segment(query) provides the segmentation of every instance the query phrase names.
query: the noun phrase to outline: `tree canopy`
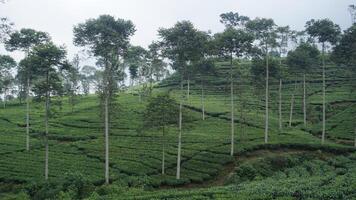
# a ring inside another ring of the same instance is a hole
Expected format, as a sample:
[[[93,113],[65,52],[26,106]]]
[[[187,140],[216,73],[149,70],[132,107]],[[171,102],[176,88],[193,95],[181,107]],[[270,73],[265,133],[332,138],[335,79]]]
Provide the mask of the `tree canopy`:
[[[160,38],[162,39],[160,43],[162,46],[163,55],[170,59],[174,63],[176,63],[171,66],[180,73],[184,73],[185,70],[187,70],[188,62],[195,62],[200,60],[204,55],[205,48],[207,39],[208,38],[206,33],[198,30],[194,27],[192,23],[188,21],[182,21],[175,23],[174,27],[166,29],[162,28],[158,30]]]
[[[231,27],[228,27],[224,32],[215,34],[215,42],[218,53],[223,56],[226,57],[234,56],[239,57],[244,55],[248,55],[249,51],[250,53],[252,49],[252,43],[254,39],[252,35],[243,30],[238,30]]]
[[[227,27],[233,27],[244,26],[246,22],[248,22],[250,20],[249,17],[241,15],[239,15],[239,13],[235,12],[237,13],[231,12],[227,12],[229,13],[224,13],[220,15],[220,22],[226,26]]]
[[[155,128],[159,128],[172,124],[176,124],[178,121],[178,116],[179,110],[177,102],[174,99],[170,98],[168,94],[160,94],[160,95],[150,98],[144,114],[144,126],[150,128],[154,127]]]
[[[105,57],[116,54],[122,55],[129,45],[129,37],[135,33],[135,27],[131,21],[122,19],[116,19],[109,15],[102,15],[95,19],[90,19],[85,22],[79,24],[74,27],[74,44],[78,46],[88,46],[93,54],[97,56]]]
[[[277,36],[276,31],[276,25],[273,20],[273,19],[260,18],[256,18],[256,19],[248,21],[246,25],[247,30],[251,32],[254,36],[254,37],[260,41],[260,45],[264,51],[268,51],[268,48],[274,47],[277,45],[276,40]]]
[[[338,45],[335,46],[332,56],[334,61],[335,61],[342,64],[348,65],[353,67],[353,69],[356,69],[356,25],[353,25],[353,26],[346,30],[342,36],[340,41]]]
[[[37,31],[33,29],[25,28],[24,28],[19,31],[16,31],[10,35],[10,38],[5,42],[5,46],[6,50],[11,51],[19,50],[23,51],[27,51],[32,47],[38,45],[42,43],[45,43],[50,41],[50,36],[46,33],[41,31]]]
[[[301,43],[295,50],[288,53],[287,60],[288,67],[290,67],[292,71],[297,72],[301,72],[305,73],[308,71],[312,71],[310,70],[314,68],[313,67],[319,66],[320,62],[320,53],[316,46],[312,45],[308,43]]]
[[[338,40],[338,38],[341,32],[340,26],[336,24],[334,24],[331,20],[327,19],[317,20],[312,19],[306,23],[306,31],[312,38],[316,38],[320,43],[330,42],[328,43],[335,44]]]

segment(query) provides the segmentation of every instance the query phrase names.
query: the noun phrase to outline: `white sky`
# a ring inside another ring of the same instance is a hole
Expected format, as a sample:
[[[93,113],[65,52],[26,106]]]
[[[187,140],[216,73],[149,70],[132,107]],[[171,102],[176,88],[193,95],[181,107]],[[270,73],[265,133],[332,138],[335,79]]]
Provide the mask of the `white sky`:
[[[153,41],[158,39],[157,34],[158,28],[163,27],[167,28],[172,26],[176,22],[182,20],[190,20],[200,29],[205,31],[210,30],[214,33],[223,30],[223,26],[219,21],[219,14],[231,11],[238,12],[251,18],[260,17],[273,18],[277,25],[290,25],[292,29],[301,30],[304,28],[305,22],[311,19],[329,18],[345,29],[351,25],[351,18],[347,10],[348,5],[352,4],[356,4],[356,0],[7,0],[6,4],[0,4],[0,17],[7,17],[15,24],[15,29],[28,28],[44,31],[49,33],[56,44],[63,45],[67,47],[69,59],[80,50],[72,44],[73,35],[72,30],[74,25],[83,22],[89,18],[95,18],[102,14],[109,14],[120,18],[132,20],[135,25],[137,30],[131,41],[135,45],[140,45],[145,47]],[[0,53],[13,55],[17,60],[21,59],[23,55],[20,53],[9,53],[0,48]]]

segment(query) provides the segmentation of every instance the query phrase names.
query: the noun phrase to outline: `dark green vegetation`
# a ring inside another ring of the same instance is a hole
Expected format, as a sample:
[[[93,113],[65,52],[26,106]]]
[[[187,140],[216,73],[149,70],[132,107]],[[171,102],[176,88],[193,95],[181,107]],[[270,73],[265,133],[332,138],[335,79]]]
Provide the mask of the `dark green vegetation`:
[[[199,30],[189,21],[181,21],[169,28],[158,29],[159,40],[151,43],[147,49],[129,44],[136,30],[135,25],[130,21],[106,15],[87,20],[74,26],[74,44],[87,50],[97,61],[96,66],[81,66],[81,58],[76,54],[71,62],[67,60],[67,52],[65,48],[54,44],[47,33],[28,29],[11,32],[11,25],[0,27],[5,46],[8,51],[23,51],[25,56],[18,65],[10,56],[0,56],[0,90],[4,107],[0,111],[0,199],[356,199],[356,141],[355,119],[356,109],[354,49],[356,38],[354,25],[342,34],[339,26],[328,19],[307,21],[304,32],[291,31],[289,26],[278,27],[272,19],[260,18],[251,19],[237,13],[230,12],[219,15],[226,29],[222,32],[213,34]]]
[[[158,198],[183,198],[190,199],[195,195],[196,199],[233,198],[260,198],[264,199],[281,197],[298,198],[309,198],[352,199],[355,189],[355,155],[351,146],[354,136],[353,128],[356,105],[354,101],[355,95],[350,85],[347,69],[341,68],[329,64],[327,68],[328,93],[327,128],[327,145],[320,146],[320,95],[321,90],[317,71],[310,74],[307,82],[308,88],[308,130],[302,130],[301,89],[296,91],[295,115],[292,128],[287,128],[287,118],[290,104],[289,100],[293,91],[295,76],[291,76],[283,88],[283,131],[279,133],[276,101],[277,81],[271,81],[271,102],[270,141],[268,145],[264,145],[263,95],[246,82],[238,82],[236,89],[236,133],[235,150],[236,160],[229,156],[230,147],[229,92],[226,88],[229,82],[225,77],[229,71],[224,62],[219,62],[215,76],[207,76],[205,98],[206,120],[201,119],[200,85],[198,80],[191,81],[191,96],[189,101],[184,101],[185,115],[182,138],[182,168],[180,181],[175,179],[177,140],[177,125],[169,125],[166,129],[166,174],[161,176],[162,132],[160,128],[144,128],[144,114],[147,100],[140,102],[136,93],[120,93],[116,100],[119,108],[111,124],[110,153],[111,186],[99,187],[104,181],[104,148],[103,125],[100,121],[97,96],[81,96],[73,114],[67,98],[63,99],[61,108],[56,107],[55,113],[49,122],[49,182],[52,186],[41,183],[44,176],[43,170],[44,156],[43,138],[44,114],[42,103],[34,103],[31,113],[32,119],[30,129],[32,149],[29,153],[25,150],[25,106],[17,101],[11,101],[6,108],[0,110],[1,148],[0,173],[2,197],[10,196],[23,190],[33,197],[43,198],[47,195],[74,195],[77,186],[68,185],[72,179],[86,185],[84,196],[130,199],[139,194],[143,199]],[[180,77],[174,76],[155,87],[153,95],[167,91],[174,97],[180,93],[176,85]],[[187,187],[199,187],[200,184],[208,189],[168,190],[150,191],[155,188],[168,188],[172,186]],[[235,72],[248,74],[249,62],[242,62]]]

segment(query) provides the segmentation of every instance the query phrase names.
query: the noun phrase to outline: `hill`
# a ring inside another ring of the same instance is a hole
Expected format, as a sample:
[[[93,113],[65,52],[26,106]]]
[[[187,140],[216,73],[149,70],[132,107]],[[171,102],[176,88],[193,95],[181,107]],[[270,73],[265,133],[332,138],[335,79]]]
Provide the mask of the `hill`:
[[[119,93],[117,98],[118,110],[113,117],[110,132],[110,172],[111,186],[103,186],[104,178],[104,140],[98,99],[95,95],[81,96],[72,113],[67,98],[63,98],[61,106],[53,106],[53,114],[50,120],[49,172],[50,182],[44,184],[44,147],[43,143],[44,121],[43,101],[33,103],[31,109],[31,151],[27,152],[25,148],[25,105],[13,100],[5,109],[0,109],[0,198],[6,199],[21,195],[25,198],[74,198],[72,194],[81,194],[77,198],[108,199],[284,199],[351,199],[356,197],[356,155],[353,147],[356,110],[356,95],[351,83],[354,79],[346,68],[331,65],[327,65],[327,141],[325,145],[320,145],[321,125],[321,79],[319,71],[315,71],[307,76],[308,127],[304,129],[303,124],[301,79],[299,75],[289,75],[284,80],[282,97],[283,131],[278,129],[278,80],[272,77],[270,91],[270,115],[269,143],[264,145],[264,93],[263,84],[256,85],[256,78],[249,73],[250,62],[236,63],[235,72],[235,136],[235,153],[233,157],[229,155],[230,145],[230,93],[227,63],[218,62],[216,72],[212,75],[205,77],[204,105],[207,117],[202,121],[201,81],[198,76],[191,79],[189,100],[185,94],[184,109],[190,119],[183,121],[181,180],[175,180],[178,128],[174,125],[170,126],[167,133],[166,175],[160,175],[162,150],[160,130],[143,128],[143,114],[147,101],[140,102],[135,91]],[[153,94],[168,92],[176,99],[181,99],[178,84],[179,77],[174,75],[155,86]],[[291,94],[295,95],[293,122],[292,127],[288,127]]]

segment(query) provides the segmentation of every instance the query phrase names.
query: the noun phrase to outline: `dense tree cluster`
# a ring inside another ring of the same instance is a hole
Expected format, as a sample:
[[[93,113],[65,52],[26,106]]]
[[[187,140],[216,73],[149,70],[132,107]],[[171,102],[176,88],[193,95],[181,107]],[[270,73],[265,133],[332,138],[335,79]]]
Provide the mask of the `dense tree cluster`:
[[[272,19],[260,18],[251,19],[238,13],[231,12],[220,15],[220,22],[226,26],[222,32],[213,34],[197,29],[191,21],[180,21],[170,28],[162,28],[158,30],[159,40],[154,42],[146,48],[132,45],[130,41],[136,30],[133,22],[108,15],[103,15],[78,24],[74,28],[74,45],[89,49],[89,54],[96,59],[96,66],[82,65],[80,56],[76,55],[72,61],[68,61],[66,49],[53,43],[48,33],[25,28],[16,31],[12,31],[12,25],[5,17],[0,20],[0,42],[4,43],[7,51],[22,51],[26,55],[18,64],[9,56],[0,54],[0,91],[5,109],[7,100],[13,98],[26,99],[26,149],[30,152],[30,102],[34,100],[45,102],[45,128],[43,136],[45,147],[45,180],[49,176],[48,165],[49,147],[48,143],[49,125],[52,110],[50,105],[67,95],[73,113],[81,96],[95,92],[99,95],[102,121],[104,125],[105,145],[105,182],[109,183],[110,156],[109,151],[110,121],[118,111],[115,102],[120,92],[129,86],[138,96],[140,103],[147,99],[144,127],[162,129],[162,175],[165,171],[165,132],[168,125],[177,124],[179,129],[177,149],[177,165],[176,178],[181,179],[181,169],[183,122],[183,104],[190,101],[190,81],[199,79],[201,87],[202,120],[205,120],[205,106],[204,89],[207,76],[215,73],[215,63],[219,60],[228,63],[229,70],[228,74],[230,93],[231,113],[231,156],[235,155],[235,121],[234,104],[236,96],[234,89],[237,79],[241,79],[241,74],[233,74],[242,59],[250,63],[249,72],[254,80],[256,89],[264,89],[265,116],[264,127],[264,142],[269,143],[269,113],[270,81],[279,81],[279,128],[283,129],[281,112],[282,98],[282,84],[286,71],[294,76],[297,83],[299,73],[303,75],[303,101],[304,127],[307,125],[306,75],[318,68],[322,68],[323,86],[323,113],[322,144],[325,140],[326,92],[325,66],[328,59],[356,70],[356,26],[354,25],[342,33],[340,27],[329,19],[311,20],[306,23],[305,30],[301,32],[291,30],[289,26],[277,26]],[[152,92],[154,85],[173,72],[180,80],[180,97],[177,104],[168,94],[154,96]],[[292,125],[294,95],[291,100],[291,105],[289,125]],[[321,54],[318,48],[321,44]],[[187,90],[183,90],[186,84]]]

